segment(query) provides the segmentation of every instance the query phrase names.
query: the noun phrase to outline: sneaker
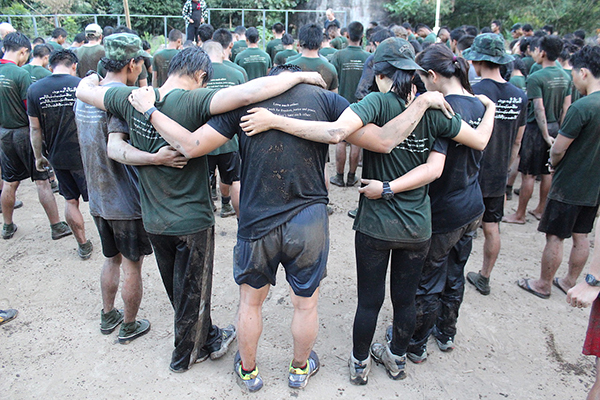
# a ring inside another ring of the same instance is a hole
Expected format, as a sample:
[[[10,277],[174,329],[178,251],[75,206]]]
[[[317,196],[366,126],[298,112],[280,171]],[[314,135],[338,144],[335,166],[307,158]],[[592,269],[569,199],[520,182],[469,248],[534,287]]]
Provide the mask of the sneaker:
[[[320,363],[317,354],[312,350],[306,363],[306,367],[302,369],[293,367],[291,361],[289,367],[288,386],[292,388],[303,388],[307,385],[309,378],[313,375],[317,373],[320,367]]]
[[[327,213],[330,217],[333,213],[334,215],[334,209],[331,205],[327,205]]]
[[[121,324],[123,320],[123,314],[122,310],[118,310],[116,308],[105,314],[102,309],[101,314],[101,333],[107,335],[113,332],[119,324]]]
[[[489,278],[486,278],[481,275],[480,272],[474,273],[476,272],[469,272],[467,275],[467,280],[476,287],[477,290],[483,295],[489,295],[490,293]]]
[[[54,224],[51,225],[51,236],[53,240],[57,240],[64,237],[68,236],[72,234],[72,231],[66,222],[62,221],[61,222]]]
[[[141,319],[141,320],[128,323],[123,323],[121,326],[118,337],[119,344],[129,344],[133,340],[142,336],[149,332],[151,326],[149,321],[145,319]]]
[[[444,335],[440,332],[436,326],[434,326],[433,335],[440,350],[444,352],[449,352],[453,350],[455,348],[454,339],[453,337],[449,337]]]
[[[350,373],[350,382],[355,385],[366,385],[368,382],[368,375],[370,371],[371,367],[372,360],[370,354],[366,360],[360,361],[355,358],[352,352],[348,361]]]
[[[4,310],[0,310],[0,325],[1,325],[10,321],[16,318],[18,311],[15,309],[8,309]]]
[[[357,215],[358,209],[358,207],[352,210],[348,211],[347,215],[351,218],[355,219]]]
[[[53,181],[50,181],[51,188],[53,193],[58,193],[59,191],[59,189],[58,184],[56,180],[51,180]]]
[[[12,223],[10,224],[5,224],[3,225],[2,234],[2,238],[5,239],[11,239],[14,235],[17,230],[18,229],[16,224]]]
[[[336,174],[336,175],[331,177],[330,179],[330,183],[337,186],[342,187],[346,186],[343,178],[343,174]]]
[[[93,252],[93,245],[91,241],[87,240],[86,242],[82,244],[78,244],[78,249],[77,251],[78,255],[82,260],[86,260],[90,258]]]
[[[348,173],[347,176],[346,186],[349,187],[351,187],[355,185],[359,180],[357,176],[356,178],[356,174],[354,174]]]
[[[234,209],[231,203],[225,203],[227,204],[222,204],[220,213],[220,217],[223,218],[224,218],[235,215],[236,214]]]
[[[240,381],[241,386],[246,389],[250,392],[255,392],[261,389],[263,385],[263,381],[256,366],[254,370],[247,374],[242,370],[242,366],[241,357],[238,350],[235,356],[234,361],[234,370],[236,374]]]
[[[427,360],[427,352],[426,343],[425,345],[421,346],[413,351],[409,346],[409,349],[406,355],[408,359],[412,362],[416,364],[419,364]]]
[[[211,359],[214,360],[219,358],[226,354],[230,345],[237,336],[236,327],[230,324],[225,329],[218,328],[220,332],[220,336],[212,343],[210,345],[206,345],[205,348]]]
[[[389,348],[389,346],[378,343],[371,344],[370,353],[374,360],[378,364],[383,364],[390,378],[396,380],[405,379],[407,375],[405,370],[406,366],[406,355],[398,356],[393,354]]]
[[[23,206],[23,202],[19,200],[16,200],[14,205],[13,209],[17,209],[22,207]],[[0,208],[0,213],[2,213],[1,206]]]

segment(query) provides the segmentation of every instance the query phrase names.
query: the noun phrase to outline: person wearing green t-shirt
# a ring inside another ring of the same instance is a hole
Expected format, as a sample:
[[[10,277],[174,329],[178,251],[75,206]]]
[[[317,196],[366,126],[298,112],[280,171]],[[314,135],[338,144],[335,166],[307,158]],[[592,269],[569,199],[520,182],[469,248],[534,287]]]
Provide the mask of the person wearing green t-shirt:
[[[435,43],[437,39],[437,35],[428,26],[424,24],[417,24],[416,28],[415,29],[417,36],[423,41],[421,42]]]
[[[248,47],[246,39],[246,28],[243,26],[238,26],[234,31],[234,38],[233,47],[232,47],[230,60],[235,61],[236,56],[242,51]]]
[[[521,147],[519,169],[522,181],[518,205],[516,213],[504,217],[502,221],[510,223],[524,224],[526,220],[527,206],[533,192],[535,176],[541,175],[540,194],[537,208],[528,212],[539,220],[543,213],[552,179],[550,172],[547,166],[548,152],[558,133],[561,122],[571,103],[571,79],[561,67],[557,67],[555,63],[563,47],[563,41],[558,36],[546,36],[537,41],[532,42],[533,59],[544,68],[528,76],[527,81],[527,95],[530,100],[527,123]]]
[[[79,48],[77,51],[79,62],[77,66],[77,76],[81,78],[85,77],[89,70],[96,70],[100,60],[105,56],[105,51],[102,44],[103,32],[100,26],[96,24],[91,24],[87,26],[85,31],[88,42]]]
[[[565,293],[574,286],[586,263],[590,246],[588,236],[592,229],[600,201],[600,112],[600,47],[585,46],[571,57],[573,81],[578,91],[585,96],[571,105],[567,112],[550,152],[550,164],[555,168],[547,203],[538,227],[539,231],[546,234],[546,244],[542,255],[541,268],[539,279],[522,279],[517,283],[523,289],[537,296],[545,299],[550,297],[552,284]],[[564,238],[573,237],[573,244],[569,260],[567,274],[562,278],[554,278],[562,261]]]
[[[345,36],[341,35],[339,26],[332,24],[327,28],[327,33],[330,38],[330,46],[338,50],[345,49],[348,45],[348,41]]]
[[[248,48],[239,53],[235,58],[234,62],[245,69],[248,75],[249,80],[266,76],[272,65],[271,57],[265,52],[258,48],[259,34],[257,28],[251,27],[246,32],[246,40]]]
[[[231,67],[241,72],[244,77],[244,82],[248,82],[248,76],[245,69],[231,61],[230,58],[232,53],[233,43],[233,36],[229,30],[222,28],[216,30],[213,34],[213,40],[221,44],[224,52],[224,57],[223,63],[227,66]]]
[[[266,47],[266,51],[271,58],[272,62],[274,62],[275,56],[277,53],[284,50],[284,46],[282,42],[282,38],[285,32],[284,26],[279,21],[272,26],[272,32],[274,36],[274,39],[268,42]]]
[[[289,57],[293,56],[298,55],[297,51],[293,49],[294,40],[291,34],[284,34],[282,38],[282,43],[284,50],[278,52],[275,56],[273,63],[274,66],[281,65],[285,64]]]
[[[330,39],[327,33],[323,34],[323,38],[319,52],[319,55],[323,56],[329,60],[332,54],[334,54],[338,50],[330,46]]]
[[[58,27],[52,31],[51,38],[47,43],[51,45],[55,50],[62,50],[68,34],[66,30],[64,28]]]
[[[214,250],[214,218],[210,196],[208,167],[205,156],[191,159],[182,169],[151,165],[139,167],[140,196],[144,226],[151,240],[163,282],[175,312],[175,346],[169,368],[175,372],[185,372],[196,362],[224,355],[230,342],[235,336],[235,328],[220,329],[212,325],[210,314],[213,254]],[[156,97],[155,105],[142,114],[134,109],[129,102],[133,87],[99,87],[96,75],[83,79],[77,90],[78,99],[98,108],[106,110],[129,123],[131,145],[151,154],[168,144],[157,132],[150,121],[153,112],[159,109],[191,131],[199,128],[213,115],[223,113],[279,94],[301,82],[325,85],[317,74],[307,73],[257,79],[246,84],[219,90],[204,89],[212,74],[211,62],[205,51],[198,47],[192,47],[183,50],[172,59],[167,80],[160,89],[144,88]],[[127,150],[117,154],[116,161],[127,162]]]
[[[174,29],[169,32],[168,39],[168,43],[165,49],[156,52],[152,60],[152,80],[153,86],[158,87],[163,85],[167,78],[170,61],[181,49],[184,36],[180,30]]]
[[[363,69],[366,59],[371,55],[360,48],[364,30],[364,26],[359,22],[355,21],[348,25],[349,41],[349,46],[333,54],[330,61],[337,71],[339,82],[339,88],[338,93],[352,104],[357,101],[355,93],[362,74]],[[360,148],[354,145],[350,145],[349,169],[346,182],[344,182],[344,170],[346,162],[346,142],[336,144],[336,175],[332,177],[329,182],[337,186],[354,186],[358,181],[356,174],[360,153]]]
[[[23,66],[22,68],[29,72],[33,83],[52,74],[48,68],[50,54],[53,50],[52,46],[45,44],[41,44],[34,47],[33,52],[33,57],[30,63]]]

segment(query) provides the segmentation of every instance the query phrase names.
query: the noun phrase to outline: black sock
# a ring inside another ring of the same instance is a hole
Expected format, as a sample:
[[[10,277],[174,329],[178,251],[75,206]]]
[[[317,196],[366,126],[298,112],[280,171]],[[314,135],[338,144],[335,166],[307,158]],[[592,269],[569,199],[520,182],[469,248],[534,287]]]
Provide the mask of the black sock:
[[[224,197],[226,196],[222,196],[221,198],[222,202],[222,204],[228,204],[230,202],[231,198],[230,196]]]

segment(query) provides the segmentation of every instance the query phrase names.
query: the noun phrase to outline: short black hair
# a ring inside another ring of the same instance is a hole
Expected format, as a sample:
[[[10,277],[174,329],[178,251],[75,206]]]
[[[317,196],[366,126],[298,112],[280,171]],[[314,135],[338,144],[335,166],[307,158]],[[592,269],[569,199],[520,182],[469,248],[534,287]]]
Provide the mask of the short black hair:
[[[212,79],[213,69],[210,59],[206,52],[201,47],[195,46],[184,49],[176,54],[171,60],[169,67],[168,76],[174,75],[194,77],[200,70],[206,73],[203,79],[204,84]]]
[[[44,39],[41,37],[37,37],[32,41],[32,45],[35,46],[39,44],[44,44],[46,43]]]
[[[66,67],[70,67],[73,65],[78,63],[78,59],[76,54],[72,51],[67,49],[61,50],[56,50],[52,52],[49,59],[49,63],[50,67],[54,68],[59,65],[62,65]]]
[[[463,36],[466,34],[465,30],[460,28],[456,28],[450,31],[450,36],[451,40],[453,40],[457,41]]]
[[[245,27],[243,26],[237,26],[234,31],[234,33],[240,35],[244,35],[246,32],[247,31]]]
[[[522,30],[525,32],[532,32],[533,30],[533,28],[531,24],[525,24],[522,26]]]
[[[415,31],[417,31],[422,28],[426,28],[426,29],[431,31],[431,28],[427,25],[422,23],[418,23],[415,27]]]
[[[110,26],[105,26],[103,29],[103,37],[106,37],[112,35],[114,33],[114,29],[113,27],[109,25]]]
[[[146,40],[142,40],[142,48],[144,51],[151,50],[151,44]]]
[[[513,61],[513,70],[519,70],[523,75],[523,76],[527,77],[529,70],[528,72],[526,66],[520,57],[515,57]]]
[[[246,30],[246,38],[249,43],[253,44],[258,43],[259,39],[259,34],[258,30],[254,27],[251,27]]]
[[[283,45],[292,45],[294,42],[293,36],[291,34],[287,34],[287,33],[283,35],[281,40]]]
[[[465,32],[469,35],[474,36],[474,37],[478,35],[478,30],[475,26],[469,25],[468,25],[464,27]]]
[[[573,35],[583,40],[584,40],[586,35],[584,30],[580,29],[573,32]]]
[[[114,33],[127,33],[134,34],[139,36],[137,31],[131,29],[124,25],[119,25],[114,29]]]
[[[302,70],[299,66],[290,64],[285,64],[281,65],[278,65],[270,70],[268,76],[274,76],[284,72],[301,72]]]
[[[562,39],[557,36],[553,35],[549,35],[541,38],[539,46],[541,50],[546,52],[546,56],[549,61],[556,61],[560,54],[563,48],[563,43]]]
[[[233,40],[233,36],[231,32],[228,30],[224,28],[219,28],[213,33],[212,40],[221,44],[221,46],[225,49],[228,47]]]
[[[571,57],[570,62],[574,69],[587,68],[592,74],[596,79],[600,79],[600,46],[594,46],[586,45],[580,50],[574,53]]]
[[[363,26],[360,22],[356,21],[352,22],[348,25],[348,32],[350,40],[350,41],[354,42],[358,42],[362,39],[364,31],[364,27]]]
[[[311,24],[306,24],[300,28],[298,37],[300,45],[304,48],[311,50],[317,50],[320,48],[322,40],[322,28],[318,25],[313,23]]]
[[[18,51],[24,48],[31,52],[31,44],[28,38],[23,34],[19,32],[13,32],[6,35],[3,42],[3,46],[5,50],[5,52]]]
[[[168,37],[168,41],[171,42],[177,42],[178,40],[182,40],[183,42],[184,37],[183,33],[179,30],[177,29],[173,29],[169,32]]]
[[[108,72],[119,72],[124,68],[130,63],[131,59],[125,60],[112,60],[108,58],[103,57],[100,61],[104,69]],[[140,61],[144,61],[146,57],[140,56],[133,59],[136,63]]]
[[[402,24],[402,28],[403,27],[408,30],[411,30],[412,32],[413,29],[411,24],[407,22],[406,22]]]
[[[500,20],[494,19],[496,20],[492,20],[491,23],[492,24],[494,24],[500,28],[502,27],[502,24]]]
[[[274,24],[273,23],[272,30],[274,31],[278,34],[280,34],[284,31],[284,27],[282,23],[278,22]]]
[[[551,36],[554,32],[554,26],[552,25],[546,25],[542,27],[542,30],[549,32],[549,33]]]
[[[475,37],[467,34],[463,36],[458,40],[457,45],[458,50],[463,51],[471,47],[473,43]]]
[[[373,43],[380,43],[384,41],[385,39],[396,36],[390,30],[386,29],[383,29],[378,31],[371,36],[370,41]]]
[[[47,44],[38,44],[33,48],[33,52],[32,54],[34,58],[42,58],[51,54],[54,49],[49,45]]]
[[[525,54],[530,46],[531,40],[527,37],[521,37],[519,43],[519,48],[522,55],[525,56]]]
[[[480,34],[488,33],[492,33],[492,31],[490,27],[486,26],[484,27],[480,30]]]
[[[73,41],[75,43],[88,43],[87,38],[84,32],[82,32],[77,34],[76,34]]]
[[[66,38],[68,34],[66,30],[64,28],[58,27],[53,30],[51,35],[53,39],[56,39],[60,37],[64,37]]]
[[[213,26],[209,24],[202,24],[198,29],[198,36],[202,42],[205,42],[212,39],[213,34],[215,30]]]
[[[536,37],[540,37],[540,38],[548,35],[547,32],[546,32],[542,30],[538,30],[534,32],[534,36]]]

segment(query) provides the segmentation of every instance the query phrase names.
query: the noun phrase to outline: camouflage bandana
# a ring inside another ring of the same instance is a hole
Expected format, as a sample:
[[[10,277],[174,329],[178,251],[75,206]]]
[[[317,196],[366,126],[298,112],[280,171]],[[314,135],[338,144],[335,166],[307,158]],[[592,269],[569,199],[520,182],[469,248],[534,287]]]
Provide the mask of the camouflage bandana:
[[[470,48],[463,51],[462,55],[465,59],[473,61],[488,61],[495,64],[504,65],[514,60],[514,57],[506,53],[504,45],[504,39],[499,35],[491,33],[486,33],[477,36]]]
[[[151,57],[142,49],[142,43],[140,38],[136,35],[128,33],[117,33],[109,36],[104,39],[105,54],[108,59],[116,61],[125,61],[142,56],[147,58]]]

